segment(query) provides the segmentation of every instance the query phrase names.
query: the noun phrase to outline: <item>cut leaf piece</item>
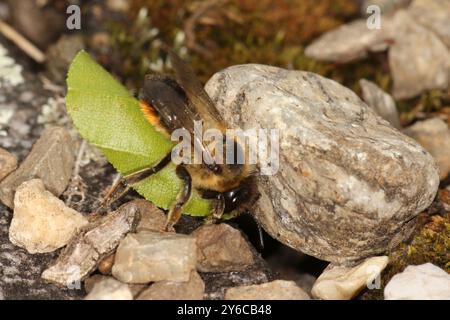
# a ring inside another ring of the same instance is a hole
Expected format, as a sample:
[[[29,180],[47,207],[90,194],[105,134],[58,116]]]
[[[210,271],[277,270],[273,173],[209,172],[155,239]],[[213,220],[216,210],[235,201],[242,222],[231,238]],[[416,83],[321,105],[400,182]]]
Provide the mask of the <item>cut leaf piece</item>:
[[[174,143],[158,132],[144,117],[139,107],[139,102],[116,80],[102,67],[98,64],[84,51],[80,51],[74,59],[70,67],[67,80],[68,90],[66,98],[67,110],[80,134],[90,143],[100,149],[108,160],[121,174],[125,175],[153,165],[165,156],[173,147]],[[176,176],[175,166],[172,162],[160,172],[134,185],[133,188],[144,197],[159,207],[167,209],[174,200],[182,185],[181,180]],[[196,216],[205,216],[209,214],[210,208],[210,202],[202,198],[194,191],[186,207],[185,213]]]

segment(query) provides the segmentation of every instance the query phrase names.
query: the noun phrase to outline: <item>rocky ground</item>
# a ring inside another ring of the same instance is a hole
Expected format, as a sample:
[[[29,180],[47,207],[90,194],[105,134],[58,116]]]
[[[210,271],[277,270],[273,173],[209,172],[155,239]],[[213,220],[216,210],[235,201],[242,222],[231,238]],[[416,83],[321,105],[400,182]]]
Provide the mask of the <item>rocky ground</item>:
[[[101,154],[79,136],[66,112],[64,98],[66,91],[64,80],[68,65],[78,51],[89,42],[76,35],[66,35],[59,39],[37,39],[16,25],[42,48],[52,45],[46,53],[49,60],[45,66],[36,64],[12,43],[0,37],[0,299],[353,299],[450,299],[450,192],[447,186],[450,169],[450,137],[445,96],[440,96],[441,108],[423,117],[417,111],[412,125],[404,119],[399,100],[438,89],[448,95],[447,36],[438,25],[449,21],[433,13],[446,2],[437,0],[426,6],[423,1],[400,1],[394,6],[382,7],[391,12],[392,29],[367,36],[359,32],[362,22],[357,21],[322,36],[304,52],[315,59],[347,62],[367,56],[365,49],[390,50],[390,63],[397,65],[393,70],[393,97],[378,83],[358,78],[363,101],[351,90],[316,74],[258,65],[237,66],[217,73],[206,84],[206,89],[227,121],[241,127],[277,127],[286,129],[281,136],[280,150],[282,157],[279,174],[260,178],[259,184],[262,197],[252,211],[254,218],[246,215],[230,222],[205,226],[203,219],[184,216],[172,232],[162,232],[166,214],[133,191],[114,204],[106,216],[92,213],[116,176],[116,172]],[[390,37],[402,39],[405,32],[413,39],[428,38],[436,67],[425,70],[416,67],[412,75],[403,73],[406,51],[419,65],[424,53],[407,51],[407,43],[385,41]],[[100,62],[111,63],[105,50],[110,44],[98,33],[90,39],[97,45],[93,51]],[[421,7],[427,8],[427,17],[408,29],[395,28],[396,23],[405,26]],[[261,249],[255,219],[264,229],[265,247]],[[107,1],[115,13],[124,10],[119,1]],[[339,42],[355,32],[362,37]],[[94,14],[90,22],[105,18]]]

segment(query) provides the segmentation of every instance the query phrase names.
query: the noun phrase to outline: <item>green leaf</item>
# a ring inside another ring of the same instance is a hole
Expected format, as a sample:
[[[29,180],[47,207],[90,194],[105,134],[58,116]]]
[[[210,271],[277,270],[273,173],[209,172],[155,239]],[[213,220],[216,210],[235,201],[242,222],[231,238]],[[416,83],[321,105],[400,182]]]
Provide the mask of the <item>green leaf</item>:
[[[84,51],[80,51],[74,59],[70,67],[67,80],[68,90],[66,98],[67,110],[80,134],[90,143],[100,149],[108,160],[121,174],[125,175],[153,165],[165,156],[175,144],[158,132],[144,117],[139,107],[139,102],[117,81],[102,67],[98,64]],[[182,186],[182,181],[175,175],[175,165],[171,163],[162,170],[156,174],[132,186],[137,192],[159,207],[168,209],[175,199]],[[195,190],[185,208],[185,213],[196,216],[205,216],[209,214],[210,204],[207,200],[201,199]]]

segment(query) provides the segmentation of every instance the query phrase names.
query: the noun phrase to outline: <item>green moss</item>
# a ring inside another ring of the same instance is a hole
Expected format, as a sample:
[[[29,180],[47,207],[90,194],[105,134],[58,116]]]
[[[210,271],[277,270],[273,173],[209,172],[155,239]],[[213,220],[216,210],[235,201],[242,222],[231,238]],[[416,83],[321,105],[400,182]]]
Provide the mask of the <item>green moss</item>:
[[[362,296],[363,299],[371,300],[374,299],[383,299],[383,291],[385,286],[394,275],[403,271],[409,265],[418,265],[430,262],[446,271],[450,274],[450,214],[438,215],[430,216],[424,213],[419,218],[419,225],[418,229],[410,243],[403,243],[393,251],[389,253],[389,263],[387,267],[383,272],[381,282],[381,288],[377,290],[367,290]]]

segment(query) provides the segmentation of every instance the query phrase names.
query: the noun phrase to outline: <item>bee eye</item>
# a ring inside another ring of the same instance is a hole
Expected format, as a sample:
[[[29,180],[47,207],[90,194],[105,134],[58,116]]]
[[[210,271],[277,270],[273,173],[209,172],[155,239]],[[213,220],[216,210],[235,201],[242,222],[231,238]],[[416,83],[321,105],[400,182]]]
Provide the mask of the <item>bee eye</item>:
[[[242,186],[237,188],[236,188],[224,193],[225,204],[225,208],[224,212],[228,213],[234,210],[244,201],[248,198],[249,193],[247,188]]]

